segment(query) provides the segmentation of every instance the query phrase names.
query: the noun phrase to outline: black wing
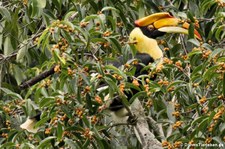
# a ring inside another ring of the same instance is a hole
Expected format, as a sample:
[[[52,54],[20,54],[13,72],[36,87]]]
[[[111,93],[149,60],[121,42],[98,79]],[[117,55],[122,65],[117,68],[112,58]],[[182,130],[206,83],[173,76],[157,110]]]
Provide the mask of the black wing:
[[[38,110],[36,110],[36,114],[30,117],[30,119],[36,119],[34,120],[39,121],[40,119],[40,115],[41,117],[42,112]]]
[[[148,54],[142,53],[137,53],[135,57],[133,57],[139,61],[140,62],[136,65],[133,66],[136,67],[135,76],[136,77],[142,74],[147,74],[147,72],[146,71],[142,71],[143,67],[144,67],[143,64],[146,65],[147,65],[152,62],[154,62],[154,59],[150,56]],[[132,59],[132,54],[129,54],[128,59],[126,57],[126,61],[125,58],[122,56],[118,57],[118,59],[114,61],[111,62],[112,65],[118,68],[123,65],[127,63],[126,62],[130,59]]]
[[[133,66],[136,68],[135,73],[135,77],[136,77],[143,74],[148,74],[146,70],[142,71],[142,70],[146,64],[147,66],[150,62],[154,62],[154,59],[147,54],[141,53],[137,53],[135,57],[133,57],[139,61],[139,63]],[[123,108],[124,106],[119,96],[115,96],[110,105],[109,108],[110,111],[114,111],[114,112],[119,110]],[[126,64],[127,60],[122,56],[121,55],[118,59],[110,63],[114,66],[118,68],[122,65]],[[127,97],[127,101],[128,100],[135,94],[139,92],[139,91],[133,88],[131,88],[130,91],[124,93]],[[130,59],[132,59],[132,54],[131,54],[127,57]],[[130,78],[127,80],[131,83],[132,82],[132,78]]]
[[[145,66],[149,64],[150,63],[154,62],[154,60],[150,55],[143,53],[137,53],[135,57],[137,59],[138,59],[139,62],[136,66],[135,64],[136,69],[135,76],[136,77],[143,74],[147,74],[147,71],[142,71],[142,70],[144,67]]]
[[[132,59],[132,54],[130,54],[126,57],[122,56],[120,56],[114,60],[113,61],[109,61],[109,64],[113,64],[112,65],[118,68],[123,65],[126,64],[127,61],[131,59]]]

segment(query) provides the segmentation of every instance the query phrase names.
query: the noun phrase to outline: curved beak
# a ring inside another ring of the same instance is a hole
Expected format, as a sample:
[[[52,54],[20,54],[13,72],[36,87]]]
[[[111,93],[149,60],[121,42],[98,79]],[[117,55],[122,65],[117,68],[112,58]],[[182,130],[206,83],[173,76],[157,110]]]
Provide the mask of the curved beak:
[[[155,13],[151,15],[145,17],[135,21],[135,25],[138,27],[145,26],[152,24],[158,20],[165,18],[172,18],[174,17],[167,12],[161,12],[159,13]]]
[[[167,12],[161,12],[159,13],[155,13],[146,17],[140,19],[135,21],[135,26],[140,27],[140,28],[143,27],[150,26],[157,30],[161,32],[168,33],[177,33],[188,34],[188,31],[190,24],[186,23],[188,22],[183,22],[178,18],[176,18]],[[194,28],[194,33],[196,38],[200,40],[202,40],[201,36],[197,30],[195,29]],[[151,32],[152,30],[152,29],[148,31]]]

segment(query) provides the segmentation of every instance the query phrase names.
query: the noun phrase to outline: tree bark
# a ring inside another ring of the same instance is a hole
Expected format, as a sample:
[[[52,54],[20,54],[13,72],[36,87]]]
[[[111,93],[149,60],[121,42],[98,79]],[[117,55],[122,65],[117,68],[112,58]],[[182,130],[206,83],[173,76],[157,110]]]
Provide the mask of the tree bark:
[[[163,149],[161,144],[162,143],[158,141],[155,136],[150,130],[146,119],[145,116],[144,110],[139,100],[137,98],[134,102],[133,104],[132,102],[131,109],[132,113],[136,113],[134,114],[138,117],[136,125],[134,126],[135,134],[139,141],[142,145],[143,149]]]

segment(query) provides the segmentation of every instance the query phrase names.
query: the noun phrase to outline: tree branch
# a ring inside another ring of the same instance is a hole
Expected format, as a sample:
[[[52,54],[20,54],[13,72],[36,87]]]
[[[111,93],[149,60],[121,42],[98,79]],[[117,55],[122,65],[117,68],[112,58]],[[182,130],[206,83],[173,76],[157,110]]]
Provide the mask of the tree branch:
[[[50,70],[47,70],[43,72],[37,76],[25,82],[23,82],[23,83],[19,85],[20,89],[25,89],[37,83],[51,75],[55,73],[54,69],[55,67],[56,66],[52,66]]]
[[[146,119],[145,115],[144,110],[139,100],[137,99],[132,103],[131,107],[131,111],[138,117],[136,125],[134,127],[135,132],[136,136],[141,144],[143,149],[162,149],[161,142],[158,141],[155,136],[152,132],[150,132]]]
[[[8,61],[12,59],[16,59],[15,58],[17,55],[17,51],[16,51],[12,53],[11,54],[6,56],[2,54],[0,54],[0,63],[3,63],[4,61]]]
[[[155,133],[159,136],[161,140],[165,140],[165,137],[162,129],[152,117],[148,116],[147,119],[147,120],[149,124],[152,128]]]

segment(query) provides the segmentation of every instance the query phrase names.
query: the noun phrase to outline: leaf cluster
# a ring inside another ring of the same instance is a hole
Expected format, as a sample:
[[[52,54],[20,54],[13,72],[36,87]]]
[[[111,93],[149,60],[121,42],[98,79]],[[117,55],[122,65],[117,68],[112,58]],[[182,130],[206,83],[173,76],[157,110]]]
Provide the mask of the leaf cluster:
[[[137,98],[141,99],[141,103],[145,109],[146,116],[151,116],[157,123],[164,134],[163,138],[157,137],[165,148],[178,147],[182,144],[217,144],[225,146],[225,124],[225,109],[224,105],[225,97],[225,74],[224,38],[225,34],[224,25],[224,10],[225,2],[218,0],[176,0],[172,1],[154,0],[93,0],[33,0],[13,1],[1,2],[0,13],[0,98],[0,148],[105,148],[122,146],[141,148],[130,127],[124,126],[121,130],[114,127],[104,107],[107,103],[104,99],[107,94],[112,99],[116,94],[122,97],[124,103],[127,107]],[[133,22],[139,18],[159,11],[169,11],[174,15],[191,24],[188,36],[178,35],[166,35],[158,39],[161,48],[165,56],[162,69],[157,70],[154,63],[145,66],[144,70],[148,71],[150,75],[142,75],[134,77],[134,70],[135,59],[129,60],[130,54],[135,54],[135,49],[127,44],[129,33],[134,27]],[[35,125],[40,128],[37,134],[32,134],[19,128],[20,124],[24,122],[26,118],[34,116],[38,110],[42,111],[41,120]],[[18,86],[25,81],[38,75],[42,72],[54,67],[54,74],[22,91]],[[132,87],[140,91],[128,101],[124,96],[124,92],[129,92]],[[122,68],[113,67],[110,62],[117,60],[120,55],[124,56]],[[198,30],[204,41],[194,40],[194,26],[199,26]],[[109,85],[101,91],[97,89],[103,85]],[[156,76],[155,80],[151,79]]]

